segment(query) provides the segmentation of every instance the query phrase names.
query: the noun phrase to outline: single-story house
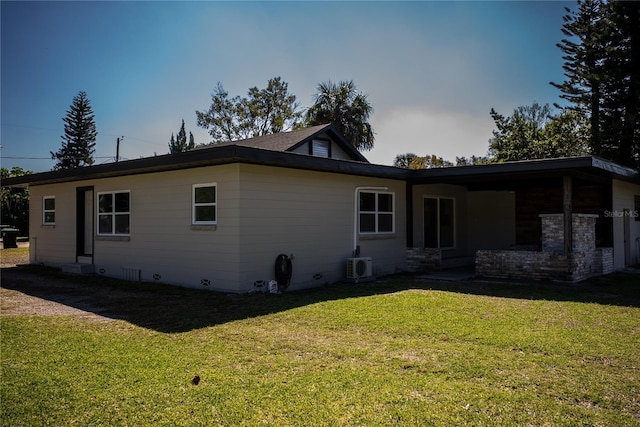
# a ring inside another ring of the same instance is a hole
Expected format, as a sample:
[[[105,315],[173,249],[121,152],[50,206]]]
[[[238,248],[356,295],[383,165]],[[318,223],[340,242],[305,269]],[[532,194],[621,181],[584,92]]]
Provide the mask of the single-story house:
[[[200,148],[188,152],[66,170],[60,170],[7,179],[1,185],[30,187],[30,262],[93,272],[106,276],[242,293],[275,278],[274,263],[284,255],[291,263],[290,289],[299,289],[348,279],[359,280],[395,273],[453,266],[474,266],[479,274],[503,277],[535,277],[577,281],[594,274],[600,274],[640,263],[640,175],[636,171],[592,156],[423,170],[414,170],[371,164],[329,124]]]

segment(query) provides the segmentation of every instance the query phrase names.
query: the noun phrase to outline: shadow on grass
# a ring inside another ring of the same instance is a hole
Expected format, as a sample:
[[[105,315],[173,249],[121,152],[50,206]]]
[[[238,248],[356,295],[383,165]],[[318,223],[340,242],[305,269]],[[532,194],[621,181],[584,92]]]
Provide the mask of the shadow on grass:
[[[238,320],[256,317],[325,301],[384,294],[411,289],[435,290],[469,294],[511,298],[584,302],[635,307],[640,307],[640,276],[621,273],[572,285],[538,282],[533,283],[486,281],[479,280],[456,282],[418,280],[412,276],[392,276],[374,282],[355,284],[338,284],[312,289],[290,292],[280,295],[250,294],[225,294],[154,283],[129,282],[97,276],[70,276],[51,268],[31,266],[2,269],[2,287],[115,319],[123,319],[142,327],[166,333],[178,333]]]
[[[486,279],[481,278],[473,280],[455,282],[437,281],[428,282],[429,289],[477,295],[534,300],[541,300],[590,303],[631,307],[640,307],[640,272],[620,272],[604,276],[596,277],[577,283],[563,283],[548,281],[529,281]]]

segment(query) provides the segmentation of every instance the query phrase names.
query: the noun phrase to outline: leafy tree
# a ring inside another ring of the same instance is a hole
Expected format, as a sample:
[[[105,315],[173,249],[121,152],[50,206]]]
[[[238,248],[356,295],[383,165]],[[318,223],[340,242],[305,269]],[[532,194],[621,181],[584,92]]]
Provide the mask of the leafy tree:
[[[425,169],[445,167],[449,167],[453,166],[453,163],[435,155],[418,156],[412,153],[405,153],[407,154],[397,155],[394,161],[394,166],[410,169]]]
[[[28,232],[29,228],[29,194],[27,188],[16,188],[2,187],[0,191],[0,220],[2,224],[10,225],[19,229],[23,232]],[[31,171],[26,171],[19,167],[15,166],[10,170],[6,168],[0,168],[0,176],[1,180],[12,177],[27,175],[31,174]]]
[[[567,8],[562,31],[566,37],[557,45],[563,53],[565,81],[561,83],[550,82],[562,92],[561,97],[571,104],[569,108],[588,118],[590,122],[589,145],[592,153],[629,166],[640,167],[640,3],[636,2],[593,0],[578,0],[577,10],[573,11]]]
[[[491,116],[494,120],[497,130],[493,130],[493,137],[490,141],[489,158],[497,162],[576,156],[586,154],[588,145],[588,126],[581,115],[575,112],[565,111],[553,117],[549,104],[541,105],[535,103],[530,106],[521,106],[515,109],[512,116],[506,117],[491,109]]]
[[[73,99],[71,106],[66,115],[63,119],[64,123],[64,134],[62,137],[62,146],[56,153],[50,152],[52,159],[57,160],[57,164],[54,166],[54,170],[74,168],[94,164],[93,155],[95,151],[95,142],[97,135],[93,112],[87,95],[84,91],[80,91]]]
[[[319,83],[314,100],[314,105],[307,110],[306,121],[308,125],[316,125],[328,123],[333,124],[350,143],[358,150],[369,150],[373,148],[375,139],[373,130],[368,121],[373,108],[366,95],[357,91],[353,81],[342,81],[336,84],[329,81]]]
[[[537,155],[540,158],[569,157],[586,155],[590,153],[589,141],[590,135],[590,124],[588,119],[574,110],[565,109],[555,116],[551,116],[544,129],[544,140],[538,142],[536,149]]]
[[[393,164],[395,167],[408,168],[413,160],[417,157],[418,157],[416,154],[412,153],[407,153],[405,154],[400,154],[396,156]]]
[[[493,159],[487,156],[477,156],[473,155],[470,157],[456,157],[456,166],[460,166],[479,165],[492,163]]]
[[[430,169],[435,168],[450,167],[454,166],[452,162],[445,160],[441,157],[436,157],[438,156],[431,154],[433,155],[418,156],[412,160],[409,166],[409,169]]]
[[[262,89],[255,87],[249,89],[247,98],[242,98],[238,96],[230,98],[228,93],[219,81],[212,97],[212,103],[207,111],[196,111],[197,121],[198,126],[208,129],[214,143],[232,141],[281,132],[295,127],[302,116],[295,95],[288,93],[288,84],[282,81],[280,77],[276,77],[269,80],[266,88]]]
[[[187,151],[192,149],[196,146],[193,134],[189,131],[189,139],[188,143],[185,129],[185,123],[183,118],[182,123],[180,129],[175,138],[172,132],[171,137],[169,144],[169,148],[170,154],[178,153]]]

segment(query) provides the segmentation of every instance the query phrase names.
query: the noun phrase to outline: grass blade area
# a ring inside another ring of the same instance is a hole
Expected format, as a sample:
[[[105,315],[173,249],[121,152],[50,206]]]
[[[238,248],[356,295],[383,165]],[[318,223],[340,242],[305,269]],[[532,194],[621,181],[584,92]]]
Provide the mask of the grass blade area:
[[[579,286],[467,282],[463,283],[419,282],[408,277],[356,285],[343,285],[279,295],[224,295],[158,285],[125,283],[99,278],[75,277],[71,282],[52,270],[36,269],[28,274],[51,276],[47,298],[94,309],[108,318],[103,321],[77,316],[2,316],[2,426],[170,425],[183,426],[212,425],[333,426],[374,425],[469,425],[640,426],[640,291],[637,276],[618,275]],[[44,297],[46,292],[32,280],[13,278],[3,270],[3,288]],[[196,374],[202,380],[195,386],[191,381]]]

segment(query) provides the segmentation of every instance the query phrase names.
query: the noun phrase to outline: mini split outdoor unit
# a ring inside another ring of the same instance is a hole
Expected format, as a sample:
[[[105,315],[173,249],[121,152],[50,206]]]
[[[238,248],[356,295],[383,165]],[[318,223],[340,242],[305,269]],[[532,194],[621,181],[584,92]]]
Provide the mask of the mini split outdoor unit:
[[[356,258],[347,258],[347,279],[362,279],[369,278],[373,275],[372,264],[372,257],[360,257]]]

